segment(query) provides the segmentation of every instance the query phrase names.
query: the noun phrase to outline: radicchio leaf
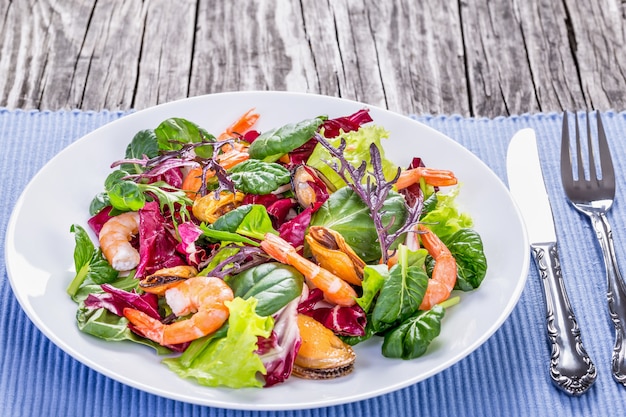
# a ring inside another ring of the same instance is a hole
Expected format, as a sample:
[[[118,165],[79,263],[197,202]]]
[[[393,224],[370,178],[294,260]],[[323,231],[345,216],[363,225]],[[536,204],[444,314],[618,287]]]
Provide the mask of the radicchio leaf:
[[[366,323],[367,323],[366,314],[362,308],[357,304],[350,307],[341,307],[337,305],[332,305],[325,301],[321,290],[315,288],[310,291],[307,299],[301,302],[298,308],[298,312],[312,317],[338,335],[347,336],[364,336]]]

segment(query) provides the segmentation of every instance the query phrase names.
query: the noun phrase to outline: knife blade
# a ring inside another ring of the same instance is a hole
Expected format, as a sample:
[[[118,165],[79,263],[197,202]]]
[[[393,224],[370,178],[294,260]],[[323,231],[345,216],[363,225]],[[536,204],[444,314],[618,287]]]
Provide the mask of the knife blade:
[[[541,279],[546,309],[547,336],[551,346],[550,377],[554,384],[566,393],[577,396],[586,392],[596,380],[597,372],[594,364],[583,346],[580,330],[567,294],[562,274],[553,215],[542,172],[534,129],[526,128],[517,132],[510,141],[507,152],[507,174],[510,191],[523,217],[530,243],[531,251]]]

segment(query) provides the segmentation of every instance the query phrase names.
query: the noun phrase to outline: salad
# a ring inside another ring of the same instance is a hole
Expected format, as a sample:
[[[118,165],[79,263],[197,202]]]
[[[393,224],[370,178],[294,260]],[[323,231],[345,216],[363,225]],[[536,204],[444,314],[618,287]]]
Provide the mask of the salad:
[[[470,291],[479,287],[486,274],[487,264],[479,234],[472,227],[472,218],[454,205],[459,188],[454,172],[427,167],[417,155],[409,167],[399,167],[385,157],[382,141],[391,140],[387,131],[373,121],[367,109],[338,118],[319,117],[298,121],[263,132],[254,129],[260,116],[252,108],[217,136],[185,118],[169,118],[154,128],[137,132],[90,204],[88,226],[73,224],[75,274],[66,291],[78,305],[76,319],[80,331],[110,341],[129,341],[153,347],[173,373],[207,386],[269,387],[293,377],[328,379],[349,374],[359,362],[351,346],[378,337],[384,357],[410,360],[425,354],[431,341],[438,336],[445,312],[461,300],[452,290]],[[98,238],[95,244],[87,228]]]

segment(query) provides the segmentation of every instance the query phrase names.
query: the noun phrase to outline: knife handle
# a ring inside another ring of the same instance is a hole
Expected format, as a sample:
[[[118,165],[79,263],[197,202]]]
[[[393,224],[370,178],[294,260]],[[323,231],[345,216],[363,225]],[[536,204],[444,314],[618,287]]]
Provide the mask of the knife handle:
[[[561,389],[571,395],[580,395],[587,391],[594,382],[597,375],[596,368],[583,346],[580,331],[573,311],[568,298],[562,277],[558,251],[556,242],[531,245],[533,257],[539,270],[545,298],[548,339],[551,345],[550,375],[553,382]]]

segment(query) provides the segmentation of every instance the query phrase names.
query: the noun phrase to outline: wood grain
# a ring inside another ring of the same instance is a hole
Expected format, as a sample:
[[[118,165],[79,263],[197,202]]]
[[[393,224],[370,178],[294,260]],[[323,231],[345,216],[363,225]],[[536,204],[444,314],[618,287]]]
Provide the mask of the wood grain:
[[[459,114],[464,116],[493,117],[502,115],[584,109],[626,109],[626,0],[596,0],[584,3],[574,0],[472,0],[415,2],[410,0],[263,0],[251,1],[179,0],[89,0],[78,2],[67,0],[0,0],[0,107],[34,109],[139,109],[190,96],[236,90],[284,90],[324,94],[357,100],[405,114]]]

